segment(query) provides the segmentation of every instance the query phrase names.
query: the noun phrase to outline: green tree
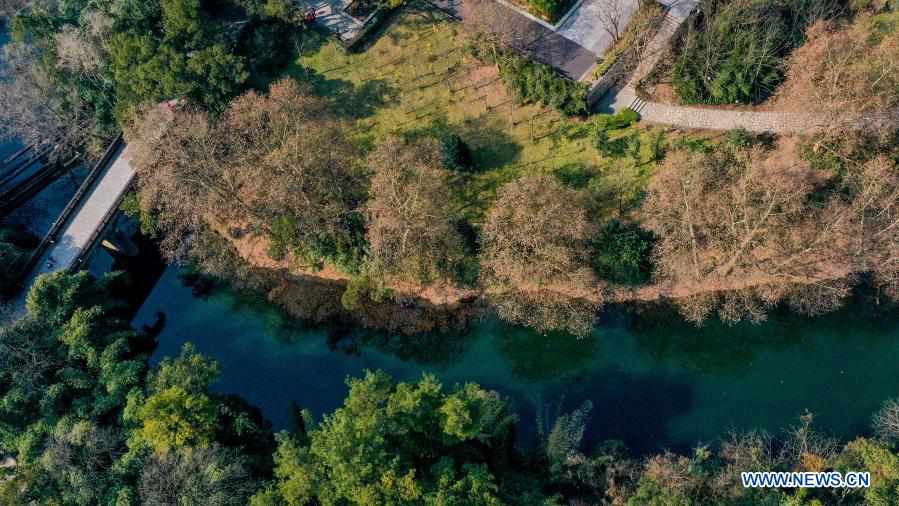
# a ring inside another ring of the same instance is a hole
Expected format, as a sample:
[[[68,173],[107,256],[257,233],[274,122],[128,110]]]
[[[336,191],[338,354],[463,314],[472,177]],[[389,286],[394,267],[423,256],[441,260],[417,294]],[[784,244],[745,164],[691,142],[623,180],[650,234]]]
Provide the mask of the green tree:
[[[652,234],[633,224],[626,224],[613,219],[602,228],[593,243],[592,265],[598,277],[612,282],[624,284],[639,284],[649,281],[652,271],[651,253],[654,241]]]
[[[514,487],[502,488],[496,469],[490,462],[501,461],[503,453],[508,451],[507,441],[514,418],[509,412],[506,403],[495,394],[473,384],[464,385],[447,392],[433,376],[425,375],[418,383],[394,383],[382,372],[368,372],[364,378],[348,380],[350,391],[342,406],[309,433],[309,443],[281,434],[275,460],[275,481],[253,499],[255,505],[276,504],[278,500],[294,506],[314,502],[324,504],[454,504],[486,505],[503,504],[505,498],[515,494]]]
[[[149,391],[145,399],[140,395],[130,395],[128,410],[135,414],[134,421],[138,427],[133,434],[129,443],[133,448],[148,447],[158,453],[165,453],[171,450],[192,446],[207,447],[213,439],[217,425],[217,405],[207,393],[208,386],[218,374],[217,363],[197,353],[191,344],[186,344],[176,359],[166,359],[160,363],[152,378],[148,379]]]
[[[865,504],[871,506],[885,506],[899,504],[899,456],[881,443],[863,438],[859,438],[847,444],[845,448],[837,458],[835,468],[841,472],[856,471],[866,471],[871,473],[871,487],[863,490]]]
[[[165,38],[170,41],[180,44],[188,48],[195,47],[203,42],[204,36],[204,19],[201,10],[200,0],[159,0],[162,13],[162,21]]]

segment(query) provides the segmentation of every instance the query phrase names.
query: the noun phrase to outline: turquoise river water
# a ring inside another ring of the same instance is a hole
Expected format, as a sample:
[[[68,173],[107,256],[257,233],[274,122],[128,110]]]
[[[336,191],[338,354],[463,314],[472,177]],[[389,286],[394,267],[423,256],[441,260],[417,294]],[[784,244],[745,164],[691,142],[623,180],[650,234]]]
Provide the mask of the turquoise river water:
[[[239,394],[264,412],[276,429],[286,427],[290,400],[320,415],[338,407],[346,393],[345,377],[379,368],[402,380],[418,379],[424,372],[433,373],[446,384],[475,381],[508,397],[521,417],[519,440],[526,444],[534,442],[538,418],[550,420],[560,411],[569,411],[589,399],[594,404],[587,435],[589,442],[620,438],[636,453],[669,449],[685,450],[700,442],[713,443],[729,431],[760,428],[776,433],[796,422],[806,410],[815,414],[815,426],[835,436],[847,437],[866,432],[871,415],[886,398],[899,396],[899,313],[857,302],[836,313],[811,320],[779,312],[763,325],[693,327],[661,309],[643,314],[619,309],[606,311],[592,335],[582,341],[563,335],[546,336],[491,320],[477,323],[466,333],[400,338],[353,329],[354,340],[333,340],[322,327],[308,327],[286,318],[279,310],[255,298],[220,289],[200,298],[182,282],[177,267],[168,267],[134,319],[136,325],[151,325],[160,311],[166,315],[154,361],[176,354],[186,340],[221,363],[222,375],[213,388],[219,392]]]

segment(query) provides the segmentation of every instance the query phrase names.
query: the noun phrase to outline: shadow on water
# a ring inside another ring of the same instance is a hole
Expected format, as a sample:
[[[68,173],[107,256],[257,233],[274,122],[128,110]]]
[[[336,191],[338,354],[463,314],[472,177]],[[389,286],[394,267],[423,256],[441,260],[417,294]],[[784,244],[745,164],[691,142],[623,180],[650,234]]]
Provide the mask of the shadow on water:
[[[771,311],[767,321],[760,324],[745,322],[730,326],[714,318],[699,327],[680,318],[674,307],[666,304],[656,304],[636,310],[619,308],[613,310],[635,338],[640,351],[659,364],[667,363],[700,373],[735,373],[744,372],[752,367],[759,355],[779,351],[794,351],[798,353],[814,353],[822,343],[817,336],[824,334],[833,335],[837,341],[861,338],[870,342],[889,338],[887,330],[899,327],[899,313],[893,305],[875,303],[860,290],[840,310],[817,317],[802,317],[790,312],[787,307],[779,307]]]
[[[543,335],[521,327],[506,326],[498,338],[499,350],[508,361],[512,372],[517,379],[536,382],[548,380],[560,380],[581,374],[591,366],[600,350],[600,339],[594,335],[579,339],[567,334],[553,334]]]
[[[605,441],[622,441],[633,455],[654,453],[665,449],[688,450],[696,441],[677,442],[671,433],[671,421],[693,409],[691,384],[665,375],[646,372],[606,369],[576,376],[566,382],[546,390],[534,397],[522,398],[514,394],[510,397],[520,418],[518,429],[519,442],[527,446],[536,444],[541,422],[547,424],[541,429],[548,433],[559,414],[569,413],[589,400],[593,405],[586,427],[582,448],[585,452]]]

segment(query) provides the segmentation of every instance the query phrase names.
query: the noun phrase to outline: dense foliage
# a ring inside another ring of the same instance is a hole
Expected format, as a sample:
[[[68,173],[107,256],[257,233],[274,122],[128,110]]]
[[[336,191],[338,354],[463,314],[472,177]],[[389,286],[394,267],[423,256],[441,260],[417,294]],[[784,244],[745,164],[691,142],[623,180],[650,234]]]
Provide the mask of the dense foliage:
[[[692,18],[675,59],[674,70],[674,86],[680,98],[690,104],[702,103],[719,104],[731,103],[754,104],[765,100],[784,79],[784,59],[792,49],[802,44],[805,30],[815,19],[831,16],[837,7],[828,0],[710,0],[700,3],[700,13]]]
[[[516,99],[524,103],[537,102],[553,108],[566,115],[581,115],[587,113],[587,85],[583,83],[564,78],[549,66],[529,59],[512,54],[508,54],[500,59],[500,74],[512,91]]]
[[[506,403],[495,393],[470,383],[447,390],[433,377],[426,376],[416,383],[394,383],[384,373],[369,373],[363,379],[349,379],[349,393],[342,406],[302,437],[282,435],[276,457],[276,481],[254,498],[254,506],[282,504],[441,504],[454,505],[545,504],[538,481],[530,481],[513,473],[514,451],[510,437],[515,420]]]
[[[219,112],[243,86],[248,77],[248,56],[252,56],[252,69],[267,72],[284,61],[283,46],[290,36],[287,20],[290,11],[285,0],[227,0],[204,2],[196,0],[116,0],[108,2],[56,2],[32,1],[20,6],[12,21],[13,44],[6,48],[4,60],[10,75],[0,91],[1,113],[5,120],[0,133],[15,134],[30,141],[45,142],[63,140],[66,147],[75,151],[85,146],[98,149],[98,143],[128,119],[138,104],[173,99],[182,99]]]
[[[0,298],[9,295],[17,286],[21,272],[30,255],[32,250],[37,244],[38,240],[30,233],[20,228],[0,227]]]
[[[271,435],[257,411],[236,399],[212,394],[206,389],[217,373],[216,364],[186,347],[182,355],[149,369],[146,359],[153,346],[152,338],[131,329],[127,323],[128,310],[114,295],[126,288],[123,278],[113,275],[97,282],[84,273],[69,275],[61,273],[40,278],[28,296],[28,316],[0,328],[0,454],[15,457],[15,464],[0,481],[0,502],[7,504],[113,505],[160,504],[244,504],[256,481],[270,469]]]

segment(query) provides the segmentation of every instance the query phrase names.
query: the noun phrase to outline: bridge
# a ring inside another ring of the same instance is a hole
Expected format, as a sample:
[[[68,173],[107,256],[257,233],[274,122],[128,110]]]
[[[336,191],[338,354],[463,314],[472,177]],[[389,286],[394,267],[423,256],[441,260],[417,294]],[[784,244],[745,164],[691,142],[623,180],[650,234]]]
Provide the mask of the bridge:
[[[120,133],[107,149],[30,257],[20,273],[20,286],[24,287],[15,306],[24,310],[26,297],[37,278],[42,275],[62,271],[75,271],[86,267],[84,263],[112,220],[135,177],[135,172],[131,164],[133,153]],[[161,115],[146,119],[147,127],[143,133],[151,142],[160,138],[168,127],[180,102],[173,100],[159,104],[157,111]]]
[[[30,257],[22,270],[23,300],[39,275],[65,270],[76,270],[80,268],[118,209],[134,178],[135,174],[130,162],[131,154],[120,134],[107,149]]]

